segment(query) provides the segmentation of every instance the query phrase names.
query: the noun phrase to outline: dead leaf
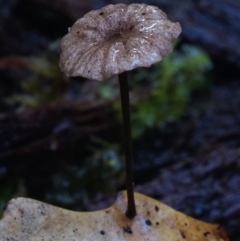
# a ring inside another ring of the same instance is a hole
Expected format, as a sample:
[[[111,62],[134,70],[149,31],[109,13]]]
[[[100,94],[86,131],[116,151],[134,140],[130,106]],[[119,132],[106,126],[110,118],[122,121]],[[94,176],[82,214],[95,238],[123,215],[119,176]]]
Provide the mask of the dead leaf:
[[[92,212],[75,212],[59,208],[48,204],[33,200],[24,198],[17,198],[10,201],[5,209],[2,220],[0,222],[0,241],[81,241],[79,240],[89,241],[179,241],[183,240],[188,241],[227,241],[229,240],[223,229],[217,225],[210,224],[196,220],[169,207],[163,204],[158,201],[141,194],[135,193],[136,204],[138,215],[133,219],[128,219],[124,214],[126,210],[126,191],[119,194],[115,203],[110,207],[103,210]]]

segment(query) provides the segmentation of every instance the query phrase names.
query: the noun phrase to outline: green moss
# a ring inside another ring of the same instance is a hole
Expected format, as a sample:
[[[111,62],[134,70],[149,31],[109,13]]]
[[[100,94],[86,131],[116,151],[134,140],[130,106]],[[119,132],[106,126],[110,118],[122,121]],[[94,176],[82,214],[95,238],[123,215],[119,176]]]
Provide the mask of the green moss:
[[[146,129],[159,125],[163,121],[176,119],[181,115],[190,99],[192,91],[198,89],[205,87],[209,82],[206,74],[212,66],[210,59],[204,52],[197,48],[189,46],[184,46],[182,51],[176,51],[171,54],[162,61],[156,65],[152,73],[150,73],[145,69],[140,72],[141,79],[146,79],[151,81],[151,89],[148,97],[141,100],[133,107],[132,116],[132,125],[133,137],[136,138],[143,134]],[[141,81],[138,74],[136,82]]]
[[[58,57],[55,52],[50,49],[47,49],[46,52],[41,55],[37,56],[33,56],[24,58],[19,56],[19,60],[24,63],[25,68],[21,71],[23,72],[18,81],[20,82],[21,91],[10,96],[7,100],[8,103],[20,106],[21,107],[23,106],[34,107],[47,102],[55,100],[61,93],[63,84],[62,78],[62,74],[59,67],[58,61]]]
[[[194,90],[206,87],[210,82],[207,73],[212,67],[211,61],[205,52],[193,46],[183,46],[182,51],[175,51],[169,55],[163,60],[150,69],[141,69],[131,77],[131,84],[133,88],[133,92],[139,92],[139,99],[133,106],[131,115],[132,125],[132,135],[134,139],[139,138],[147,129],[159,126],[164,122],[168,120],[173,120],[181,116],[189,101]],[[120,107],[118,104],[116,108],[119,114],[120,112]]]

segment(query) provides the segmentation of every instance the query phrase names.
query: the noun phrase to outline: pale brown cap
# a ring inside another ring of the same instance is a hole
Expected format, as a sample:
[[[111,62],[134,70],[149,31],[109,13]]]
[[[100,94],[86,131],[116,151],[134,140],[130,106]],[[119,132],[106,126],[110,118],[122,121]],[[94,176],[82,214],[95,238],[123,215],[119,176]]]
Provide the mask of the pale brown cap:
[[[160,61],[165,56],[172,51],[172,43],[178,36],[181,32],[180,24],[171,22],[167,17],[165,13],[155,6],[151,6],[144,4],[132,4],[128,5],[122,4],[109,5],[99,10],[91,11],[76,21],[65,37],[61,40],[61,45],[62,52],[60,58],[60,68],[67,76],[81,76],[90,79],[102,80],[114,75],[140,67],[148,67],[153,64]]]

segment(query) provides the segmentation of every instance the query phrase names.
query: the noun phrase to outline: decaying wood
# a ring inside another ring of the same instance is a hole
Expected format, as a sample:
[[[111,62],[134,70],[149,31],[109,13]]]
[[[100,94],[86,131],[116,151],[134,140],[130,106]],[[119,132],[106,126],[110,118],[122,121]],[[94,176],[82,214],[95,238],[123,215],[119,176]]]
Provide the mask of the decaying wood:
[[[27,108],[17,112],[11,113],[4,113],[0,115],[0,160],[4,160],[8,158],[12,158],[16,157],[19,158],[24,155],[35,152],[35,151],[40,152],[44,150],[52,150],[54,151],[70,145],[75,141],[83,138],[90,134],[95,133],[108,127],[112,124],[112,116],[113,114],[109,103],[101,104],[93,106],[91,103],[86,102],[79,105],[75,104],[57,103],[51,105],[34,108]]]
[[[239,46],[240,32],[240,2],[236,0],[207,0],[189,1],[185,0],[180,2],[175,0],[165,1],[167,0],[162,0],[153,2],[164,9],[165,9],[172,19],[181,23],[183,31],[182,34],[183,41],[187,41],[198,45],[204,49],[213,57],[215,61],[224,63],[230,63],[238,67],[240,66],[240,50]]]

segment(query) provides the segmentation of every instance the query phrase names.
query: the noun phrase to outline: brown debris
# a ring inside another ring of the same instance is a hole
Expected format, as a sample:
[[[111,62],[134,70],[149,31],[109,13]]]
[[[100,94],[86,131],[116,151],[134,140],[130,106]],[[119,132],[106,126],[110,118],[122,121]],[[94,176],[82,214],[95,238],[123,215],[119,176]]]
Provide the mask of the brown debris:
[[[12,113],[0,114],[0,121],[1,128],[0,137],[0,151],[1,149],[0,159],[4,160],[9,158],[20,157],[30,153],[52,150],[62,149],[70,145],[75,141],[83,138],[92,133],[96,133],[112,125],[111,119],[113,114],[112,112],[111,105],[107,102],[93,106],[92,103],[85,102],[80,104],[55,103],[35,108],[26,108],[20,111]]]

